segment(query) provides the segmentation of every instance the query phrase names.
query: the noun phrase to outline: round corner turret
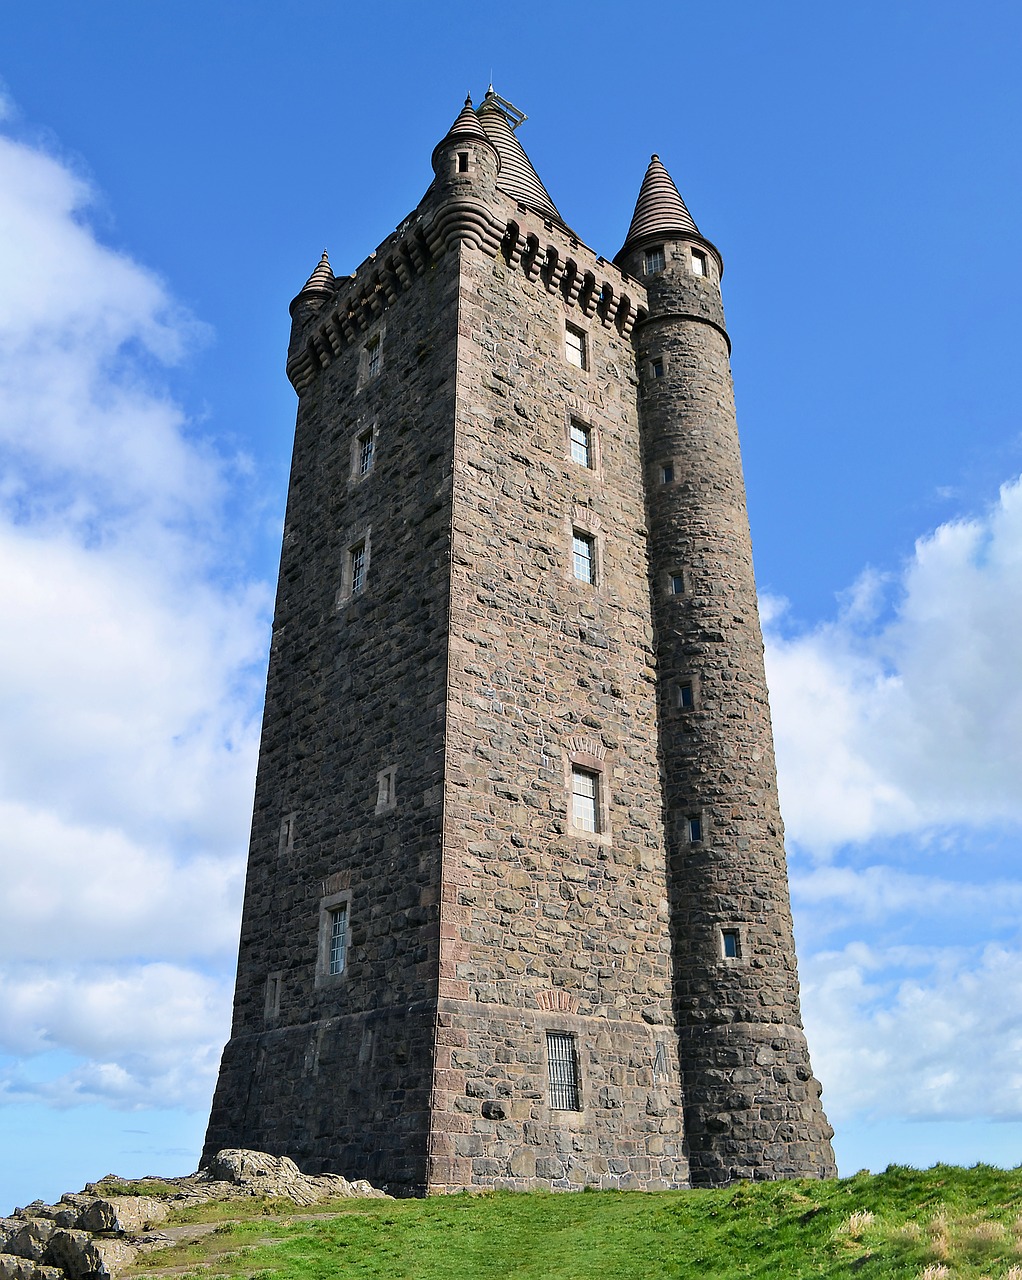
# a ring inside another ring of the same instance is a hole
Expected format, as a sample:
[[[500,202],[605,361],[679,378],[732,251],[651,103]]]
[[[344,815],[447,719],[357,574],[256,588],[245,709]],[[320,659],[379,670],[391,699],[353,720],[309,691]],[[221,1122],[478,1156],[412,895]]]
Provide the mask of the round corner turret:
[[[447,199],[478,195],[496,195],[496,179],[500,169],[500,158],[496,147],[483,129],[468,97],[462,110],[449,131],[433,150],[431,161],[435,176],[433,192],[442,199]]]

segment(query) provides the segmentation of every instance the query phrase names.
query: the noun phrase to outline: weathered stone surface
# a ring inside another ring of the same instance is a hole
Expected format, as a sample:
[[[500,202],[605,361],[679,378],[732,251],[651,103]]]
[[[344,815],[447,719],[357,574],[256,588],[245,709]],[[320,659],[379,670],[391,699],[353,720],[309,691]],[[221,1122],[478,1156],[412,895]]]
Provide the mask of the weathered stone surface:
[[[44,1259],[51,1266],[60,1268],[68,1280],[103,1280],[132,1265],[137,1256],[137,1250],[124,1240],[94,1236],[84,1231],[57,1228],[52,1234],[47,1243]]]
[[[74,1225],[81,1229],[92,1232],[115,1232],[123,1234],[133,1234],[144,1230],[164,1220],[170,1211],[170,1206],[166,1201],[153,1197],[133,1196],[92,1199],[80,1211]]]
[[[4,1243],[4,1251],[10,1254],[37,1261],[42,1261],[49,1239],[57,1228],[51,1221],[44,1219],[27,1219],[16,1229],[8,1235]]]
[[[332,1198],[385,1198],[385,1194],[364,1180],[349,1181],[340,1175],[303,1175],[292,1159],[244,1149],[225,1149],[214,1156],[201,1176],[218,1185],[218,1194],[224,1194],[223,1188],[228,1188],[227,1194],[237,1194],[239,1190],[252,1194],[287,1197],[302,1205],[310,1205]]]
[[[42,1264],[20,1256],[0,1252],[0,1280],[65,1280],[64,1272],[59,1268]]]

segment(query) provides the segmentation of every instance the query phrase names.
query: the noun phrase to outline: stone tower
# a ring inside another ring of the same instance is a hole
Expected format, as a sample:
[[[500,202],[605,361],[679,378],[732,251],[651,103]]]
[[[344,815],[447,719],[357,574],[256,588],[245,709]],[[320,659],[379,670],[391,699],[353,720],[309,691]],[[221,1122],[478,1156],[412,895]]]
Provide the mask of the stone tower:
[[[300,399],[269,670],[232,1031],[214,1100],[205,1153],[240,1145],[293,1156],[306,1172],[336,1171],[410,1193],[474,1186],[658,1187],[834,1173],[834,1160],[799,1018],[796,967],[748,528],[719,283],[722,266],[656,156],[648,168],[624,246],[611,265],[567,227],[516,137],[523,116],[491,90],[476,111],[469,101],[432,155],[435,178],[419,205],[351,276],[335,277],[325,256],[295,300],[288,372]]]

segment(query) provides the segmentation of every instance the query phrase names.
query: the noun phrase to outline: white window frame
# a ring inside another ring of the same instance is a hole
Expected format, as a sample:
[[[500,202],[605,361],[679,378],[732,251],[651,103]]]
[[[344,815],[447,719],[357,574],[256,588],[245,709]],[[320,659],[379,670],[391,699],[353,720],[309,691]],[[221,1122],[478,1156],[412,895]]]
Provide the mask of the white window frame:
[[[572,575],[575,581],[588,586],[596,586],[598,581],[597,558],[597,541],[596,536],[586,530],[572,528]],[[580,568],[584,570],[583,574],[579,572]]]
[[[577,465],[589,470],[595,470],[595,431],[590,425],[573,416],[569,421],[569,448],[571,460]],[[576,435],[583,437],[577,440]]]
[[[316,971],[316,987],[338,982],[348,974],[350,967],[351,929],[351,894],[349,889],[323,897],[320,902],[318,943]],[[331,968],[335,961],[334,948],[334,930],[337,917],[343,914],[344,923],[344,945],[339,969]]]
[[[600,817],[600,773],[573,763],[571,769],[571,821],[575,831],[590,834],[599,834],[601,830]]]
[[[651,247],[645,251],[644,260],[645,274],[655,274],[664,270],[666,265],[665,247],[662,245]]]
[[[564,340],[564,352],[566,361],[572,366],[584,372],[589,369],[588,333],[583,329],[566,321]]]
[[[708,268],[708,255],[703,251],[696,248],[691,248],[691,271],[693,275],[701,276],[707,279],[709,275]]]

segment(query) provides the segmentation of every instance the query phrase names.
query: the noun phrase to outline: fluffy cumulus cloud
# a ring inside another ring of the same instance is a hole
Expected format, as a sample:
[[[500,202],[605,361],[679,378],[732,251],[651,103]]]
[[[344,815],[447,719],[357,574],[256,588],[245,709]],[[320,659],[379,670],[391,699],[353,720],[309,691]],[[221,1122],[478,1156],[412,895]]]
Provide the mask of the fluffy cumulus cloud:
[[[224,497],[238,478],[230,462],[199,436],[168,389],[168,370],[206,337],[201,325],[184,312],[153,273],[104,244],[89,222],[91,188],[67,163],[8,131],[0,131],[0,516],[0,579],[4,584],[4,626],[0,631],[0,861],[4,885],[0,956],[0,1100],[97,1101],[113,1106],[204,1105],[225,1028],[254,760],[268,591],[265,585],[237,581],[220,515]]]
[[[803,948],[804,1011],[834,1118],[899,1115],[921,1119],[987,1118],[1022,1120],[1022,1077],[1016,1065],[1022,1038],[1022,880],[1018,868],[1022,820],[1022,481],[1013,481],[985,512],[948,523],[920,540],[899,573],[865,573],[845,597],[835,618],[809,630],[795,628],[777,602],[766,602],[767,665],[775,722],[780,787],[792,854],[792,890]]]
[[[1022,480],[1003,486],[997,502],[983,515],[946,524],[916,544],[914,555],[899,575],[866,573],[849,593],[838,618],[806,632],[785,635],[783,610],[768,602],[768,679],[777,713],[777,754],[789,834],[797,842],[819,852],[842,843],[956,824],[973,826],[1000,821],[1022,823],[1022,691]]]

